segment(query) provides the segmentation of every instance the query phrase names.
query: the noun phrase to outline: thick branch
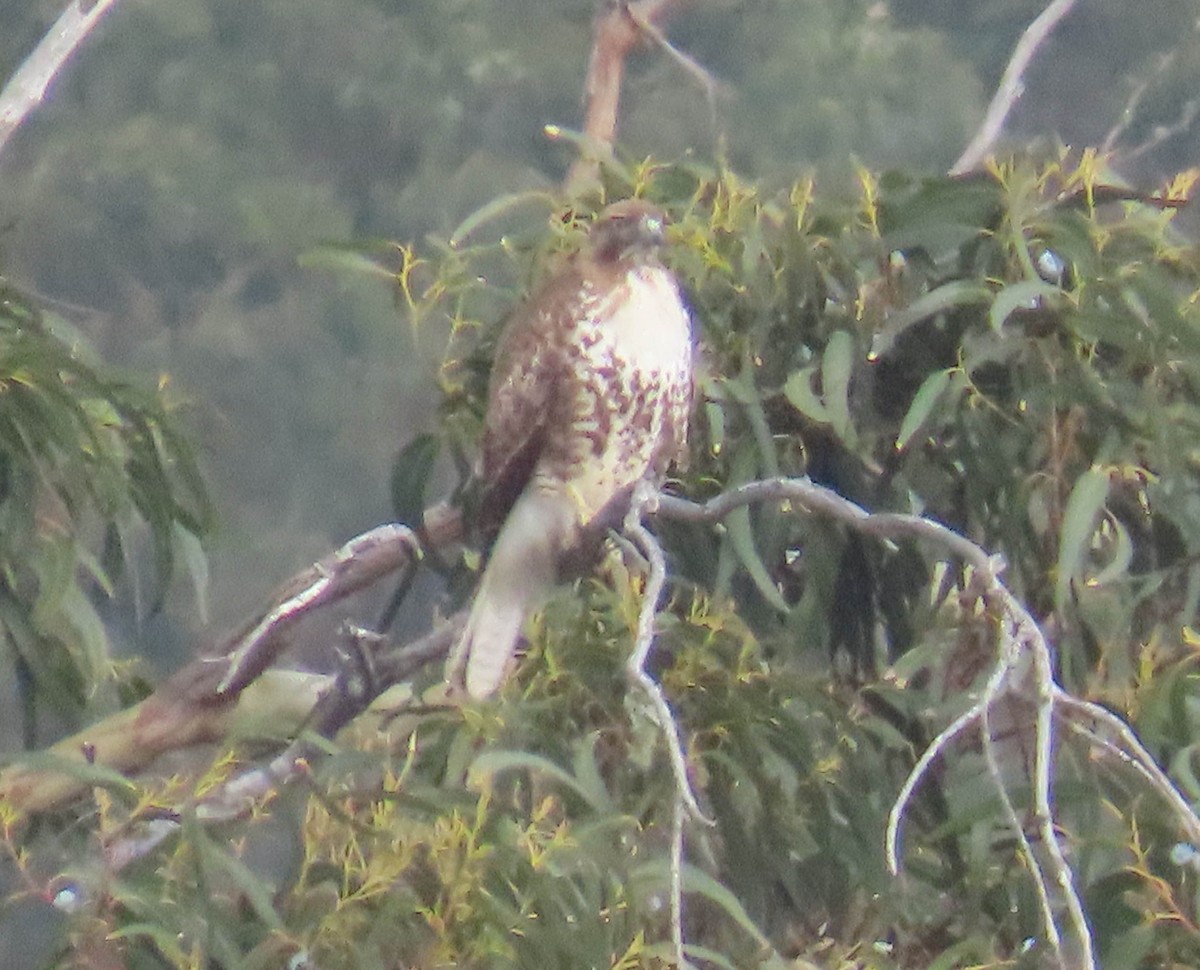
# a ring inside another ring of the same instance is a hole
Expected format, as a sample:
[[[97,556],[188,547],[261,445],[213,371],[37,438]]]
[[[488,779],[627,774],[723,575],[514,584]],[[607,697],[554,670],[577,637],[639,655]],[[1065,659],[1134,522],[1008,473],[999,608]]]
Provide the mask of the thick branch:
[[[585,100],[583,136],[591,152],[576,158],[567,175],[564,187],[568,195],[573,195],[597,181],[601,162],[610,156],[615,143],[621,90],[626,60],[636,45],[677,0],[616,0],[607,4],[594,23],[593,44],[584,88]]]
[[[74,766],[73,770],[30,769],[17,765],[0,772],[0,798],[25,811],[45,811],[79,794],[87,785],[87,767],[94,765],[126,773],[136,772],[164,753],[226,736],[232,719],[248,706],[239,703],[240,694],[277,660],[298,624],[316,610],[337,602],[416,562],[422,551],[413,531],[390,523],[356,537],[291,580],[272,598],[272,605],[225,642],[218,655],[199,658],[181,669],[143,702],[87,728],[55,745],[50,753]],[[461,538],[460,511],[441,503],[425,511],[424,540],[432,548],[444,548]],[[300,702],[302,698],[278,698],[269,693],[252,698],[249,707]],[[280,710],[274,722],[284,728],[291,722]]]
[[[375,656],[370,637],[360,640],[361,652],[347,657],[336,678],[323,678],[327,683],[306,717],[307,731],[266,764],[240,773],[214,788],[193,806],[192,815],[197,821],[208,824],[246,817],[276,790],[308,773],[311,762],[325,750],[313,738],[333,739],[345,727],[365,712],[390,686],[406,682],[427,665],[443,660],[462,629],[465,610],[421,639],[397,651],[382,651]],[[179,829],[180,819],[172,817],[153,820],[131,834],[125,833],[105,847],[105,858],[111,872],[117,871],[144,856]]]
[[[911,515],[871,512],[806,479],[774,479],[749,483],[700,504],[666,495],[639,495],[625,528],[651,564],[629,675],[648,694],[670,747],[680,807],[699,817],[684,763],[678,729],[657,685],[645,675],[644,662],[653,640],[656,606],[665,574],[661,550],[639,519],[657,501],[657,516],[695,522],[717,522],[738,508],[760,502],[778,502],[783,510],[827,515],[865,534],[884,539],[909,538],[934,543],[967,565],[971,591],[998,623],[998,653],[984,687],[965,712],[939,734],[919,758],[894,803],[887,828],[886,853],[892,870],[899,867],[899,830],[910,801],[932,767],[957,738],[978,731],[990,778],[999,791],[1004,814],[1038,891],[1047,942],[1061,967],[1095,968],[1092,938],[1063,842],[1053,820],[1054,726],[1056,719],[1100,751],[1127,763],[1166,801],[1189,840],[1200,844],[1200,820],[1123,720],[1100,707],[1069,696],[1053,679],[1051,650],[1035,620],[999,580],[1003,562],[938,522]],[[140,745],[170,747],[225,729],[223,718],[238,692],[277,655],[284,631],[311,610],[334,601],[408,562],[418,551],[408,530],[387,526],[358,538],[301,576],[275,604],[229,644],[230,652],[215,674],[193,669],[202,682],[165,687],[137,709],[110,723],[111,732],[136,737]],[[316,734],[328,738],[360,714],[387,686],[406,681],[424,665],[445,655],[462,619],[458,617],[417,643],[396,652],[380,650],[381,640],[371,635],[358,636],[335,682],[313,707],[309,725]],[[266,765],[235,777],[203,800],[195,817],[214,820],[241,815],[282,783],[307,770],[308,758],[318,750],[299,740]],[[1036,842],[1025,833],[1009,794],[1002,762],[1003,731],[991,721],[1012,700],[1033,707],[1034,745],[1029,816],[1036,830]],[[142,855],[176,829],[177,820],[167,818],[108,848],[110,861],[115,867]],[[458,513],[439,505],[427,512],[426,523],[434,546],[458,539]],[[114,764],[103,757],[102,729],[72,738],[73,755],[83,764]],[[673,928],[681,918],[682,827],[677,819],[673,845]],[[1069,958],[1058,928],[1056,908],[1065,908],[1065,919],[1080,947]],[[12,769],[0,776],[0,796],[16,799],[14,778]],[[129,727],[130,719],[150,731],[140,735]],[[682,935],[673,931],[677,954],[682,950]]]

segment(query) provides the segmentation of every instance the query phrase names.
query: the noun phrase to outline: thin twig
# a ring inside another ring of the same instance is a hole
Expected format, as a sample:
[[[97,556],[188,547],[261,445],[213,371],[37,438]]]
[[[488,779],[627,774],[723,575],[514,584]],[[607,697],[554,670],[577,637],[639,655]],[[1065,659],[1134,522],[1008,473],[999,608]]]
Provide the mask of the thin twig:
[[[627,10],[629,15],[645,35],[653,41],[684,73],[702,89],[709,108],[711,121],[716,125],[718,96],[724,92],[723,85],[701,64],[689,55],[675,47],[661,30],[637,4],[629,4]]]
[[[673,802],[670,882],[670,907],[672,942],[676,966],[684,970],[691,967],[684,950],[683,924],[683,891],[684,825],[687,806],[683,793],[678,791]]]
[[[53,26],[0,92],[0,153],[21,124],[44,99],[51,82],[105,14],[115,6],[117,0],[72,0]]]
[[[1026,29],[1016,45],[980,127],[965,150],[949,171],[951,175],[963,175],[978,167],[1001,134],[1008,115],[1024,92],[1023,75],[1037,51],[1055,27],[1072,9],[1076,0],[1053,0]]]
[[[1110,129],[1101,143],[1099,151],[1103,156],[1111,153],[1119,140],[1129,128],[1136,116],[1138,108],[1152,85],[1161,78],[1174,63],[1177,51],[1172,51],[1160,56],[1149,75],[1134,83],[1117,121]]]
[[[1192,126],[1200,112],[1200,100],[1193,98],[1183,104],[1175,121],[1169,124],[1156,125],[1147,139],[1122,154],[1123,159],[1132,160],[1150,152],[1167,140],[1185,132]]]
[[[1177,820],[1190,842],[1200,846],[1200,821],[1187,800],[1157,763],[1124,720],[1100,705],[1075,697],[1059,689],[1055,696],[1056,709],[1065,716],[1067,712],[1092,720],[1112,732],[1116,740],[1115,744],[1105,740],[1103,749],[1117,751],[1149,781],[1156,792],[1170,805]]]
[[[657,610],[666,578],[666,562],[661,546],[643,523],[643,516],[652,513],[657,504],[658,495],[643,483],[637,487],[624,523],[624,533],[637,545],[649,564],[635,638],[634,649],[626,664],[626,676],[647,695],[659,727],[666,742],[678,792],[693,819],[711,826],[716,822],[707,817],[700,807],[689,778],[678,725],[661,688],[646,671],[645,666],[654,642]]]

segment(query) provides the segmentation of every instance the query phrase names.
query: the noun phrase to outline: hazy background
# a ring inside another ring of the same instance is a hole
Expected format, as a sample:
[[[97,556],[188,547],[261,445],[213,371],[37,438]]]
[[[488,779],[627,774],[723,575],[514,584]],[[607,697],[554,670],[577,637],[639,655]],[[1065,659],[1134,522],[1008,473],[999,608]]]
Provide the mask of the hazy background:
[[[476,207],[502,192],[555,184],[570,161],[569,150],[542,137],[545,123],[577,127],[594,5],[587,0],[124,0],[61,76],[52,95],[0,157],[0,272],[41,295],[111,359],[187,399],[222,522],[211,546],[211,629],[218,632],[254,611],[275,584],[357,532],[388,519],[387,472],[398,446],[434,421],[438,328],[413,332],[386,280],[323,268],[306,258],[322,243],[443,236]],[[651,50],[634,58],[623,108],[622,141],[632,156],[725,158],[746,177],[779,184],[810,171],[830,190],[852,178],[855,164],[944,172],[970,139],[1019,33],[1045,4],[1023,0],[693,0],[668,23],[669,35],[724,83],[714,116],[701,90],[667,58]],[[1192,0],[1082,0],[1037,59],[1009,129],[1015,143],[1035,140],[1042,150],[1103,142],[1141,89],[1116,143],[1124,175],[1148,186],[1197,160],[1200,127],[1189,122],[1200,86],[1197,8]],[[146,622],[127,603],[112,613],[121,648],[173,664],[204,635],[193,601],[180,592],[166,617]],[[0,0],[0,78],[10,76],[60,12],[61,3]]]

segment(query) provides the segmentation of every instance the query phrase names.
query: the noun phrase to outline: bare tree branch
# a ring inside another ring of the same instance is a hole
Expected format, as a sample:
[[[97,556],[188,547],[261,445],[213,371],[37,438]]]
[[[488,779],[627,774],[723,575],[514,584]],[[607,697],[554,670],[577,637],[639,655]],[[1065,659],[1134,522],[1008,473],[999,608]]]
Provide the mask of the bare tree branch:
[[[1122,157],[1129,160],[1135,159],[1154,150],[1161,144],[1171,138],[1184,133],[1191,128],[1200,112],[1200,99],[1193,98],[1183,103],[1174,121],[1169,124],[1155,125],[1147,139],[1123,153]]]
[[[1172,51],[1159,57],[1153,69],[1148,76],[1134,83],[1117,121],[1109,130],[1100,146],[1100,153],[1106,155],[1111,153],[1132,123],[1143,99],[1154,83],[1163,77],[1176,60],[1176,51]]]
[[[639,488],[625,523],[625,533],[647,560],[648,569],[633,651],[625,667],[630,683],[645,692],[668,747],[678,801],[671,845],[672,941],[683,966],[682,906],[683,812],[706,822],[689,780],[680,729],[659,687],[645,670],[667,572],[662,548],[642,522],[645,515],[712,524],[751,503],[777,502],[783,511],[825,515],[880,540],[907,538],[935,544],[965,565],[968,591],[997,622],[997,655],[985,683],[968,708],[936,736],[914,764],[889,813],[884,849],[890,869],[898,873],[900,828],[912,799],[931,769],[957,739],[978,730],[988,774],[1000,796],[1004,818],[1035,883],[1046,941],[1058,966],[1072,970],[1096,967],[1092,936],[1053,812],[1055,722],[1093,747],[1131,766],[1168,805],[1188,840],[1200,845],[1200,819],[1121,717],[1066,693],[1053,679],[1051,648],[1031,615],[1000,581],[1003,561],[942,524],[914,515],[871,512],[806,479],[776,479],[747,483],[700,504]],[[388,526],[360,537],[311,570],[230,645],[230,653],[203,690],[163,689],[146,702],[179,711],[173,719],[161,712],[149,720],[161,748],[197,739],[199,724],[216,731],[238,691],[278,654],[280,633],[302,616],[393,570],[416,551],[406,530]],[[333,683],[313,706],[309,723],[314,734],[328,739],[365,710],[386,687],[408,681],[424,665],[444,656],[456,636],[461,614],[417,643],[393,652],[374,637],[359,638]],[[299,739],[266,765],[237,775],[193,806],[194,817],[207,821],[241,816],[282,784],[304,773],[319,748]],[[1006,780],[1002,731],[993,720],[1002,705],[1017,701],[1034,710],[1030,811],[1037,843],[1024,830]],[[160,817],[107,847],[109,863],[117,868],[145,854],[176,830],[178,819]],[[460,528],[457,513],[435,505],[425,519],[436,542],[456,540]],[[0,776],[0,797],[13,797],[12,768]],[[215,689],[231,669],[239,672],[224,694]],[[1075,946],[1070,952],[1059,928],[1060,912]],[[145,711],[125,712],[136,721],[146,721]],[[102,735],[84,733],[72,741],[82,751],[80,739]],[[131,731],[124,722],[111,725],[113,731]],[[208,706],[208,722],[195,714]]]
[[[631,683],[644,692],[650,700],[655,719],[666,740],[678,794],[693,819],[708,825],[716,824],[702,812],[689,779],[678,726],[661,689],[645,668],[654,640],[657,609],[666,580],[666,561],[662,548],[643,523],[643,516],[652,513],[660,497],[644,483],[637,488],[624,524],[624,531],[645,557],[649,565],[635,637],[635,647],[626,664],[626,674]]]
[[[1194,844],[1200,844],[1200,820],[1126,723],[1106,709],[1070,696],[1054,681],[1051,649],[1033,617],[1000,581],[1002,561],[941,524],[915,515],[872,513],[806,479],[773,479],[749,483],[700,504],[661,495],[658,514],[694,522],[716,522],[744,504],[771,501],[831,516],[862,533],[885,539],[903,537],[935,542],[965,563],[987,609],[1001,621],[997,659],[979,696],[930,743],[918,759],[892,805],[885,837],[886,862],[894,873],[899,871],[899,829],[911,799],[936,760],[944,756],[953,742],[973,727],[980,730],[989,776],[999,792],[1005,817],[1037,888],[1045,938],[1062,970],[1096,967],[1093,938],[1053,814],[1053,722],[1056,717],[1072,725],[1079,734],[1135,767],[1170,807],[1177,823]],[[1035,737],[1031,805],[1039,842],[1048,858],[1039,859],[1019,820],[1004,779],[989,719],[1000,701],[1008,697],[1019,697],[1035,705]],[[1068,953],[1058,927],[1055,903],[1060,900],[1078,952]]]
[[[240,694],[277,660],[298,624],[318,610],[339,601],[413,563],[422,551],[414,533],[402,525],[388,524],[361,534],[296,576],[271,598],[271,606],[225,642],[215,655],[201,657],[186,665],[143,701],[81,731],[53,746],[51,754],[77,770],[34,769],[17,764],[0,771],[0,797],[24,812],[44,811],[76,796],[88,786],[86,767],[93,765],[126,773],[136,772],[162,754],[226,736],[232,719],[239,716]],[[461,538],[460,511],[440,503],[425,510],[424,542],[438,549]],[[267,692],[249,699],[255,709],[303,700]],[[290,724],[281,707],[275,718]]]
[[[1015,47],[980,127],[963,153],[950,169],[950,175],[966,174],[979,166],[1001,134],[1009,113],[1024,92],[1023,76],[1037,51],[1060,21],[1070,12],[1077,0],[1053,0],[1025,30]]]
[[[705,76],[703,70],[668,44],[654,25],[680,0],[606,0],[593,28],[593,44],[585,82],[585,112],[582,134],[591,151],[576,158],[565,179],[564,188],[569,196],[598,181],[601,162],[610,156],[615,143],[620,97],[626,59],[644,35],[659,41],[674,55]]]
[[[464,610],[421,639],[396,651],[382,652],[373,659],[369,676],[348,657],[336,678],[324,678],[327,685],[308,716],[308,731],[265,764],[240,773],[214,788],[191,807],[191,814],[199,823],[212,824],[245,817],[281,787],[308,774],[312,761],[324,752],[312,738],[334,739],[340,730],[365,712],[391,686],[408,681],[428,664],[442,661],[460,632],[466,615]],[[117,872],[150,852],[180,829],[179,817],[166,817],[151,820],[105,845],[104,854],[109,871]],[[385,644],[381,639],[374,646],[379,649]]]
[[[72,0],[54,25],[0,92],[0,153],[21,124],[44,99],[51,82],[105,14],[115,6],[117,0]]]

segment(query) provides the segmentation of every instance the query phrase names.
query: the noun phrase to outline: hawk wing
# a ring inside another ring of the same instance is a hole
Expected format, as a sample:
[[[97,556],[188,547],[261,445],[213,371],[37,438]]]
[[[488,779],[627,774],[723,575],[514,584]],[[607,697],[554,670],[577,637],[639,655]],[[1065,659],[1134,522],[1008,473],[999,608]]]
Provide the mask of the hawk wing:
[[[498,345],[489,390],[489,400],[483,445],[482,472],[485,488],[480,511],[479,525],[486,543],[490,545],[529,480],[545,446],[548,432],[557,422],[570,421],[569,408],[562,396],[566,372],[570,367],[567,347],[580,306],[584,283],[579,273],[571,270],[559,276],[533,298],[518,308],[507,322]]]

